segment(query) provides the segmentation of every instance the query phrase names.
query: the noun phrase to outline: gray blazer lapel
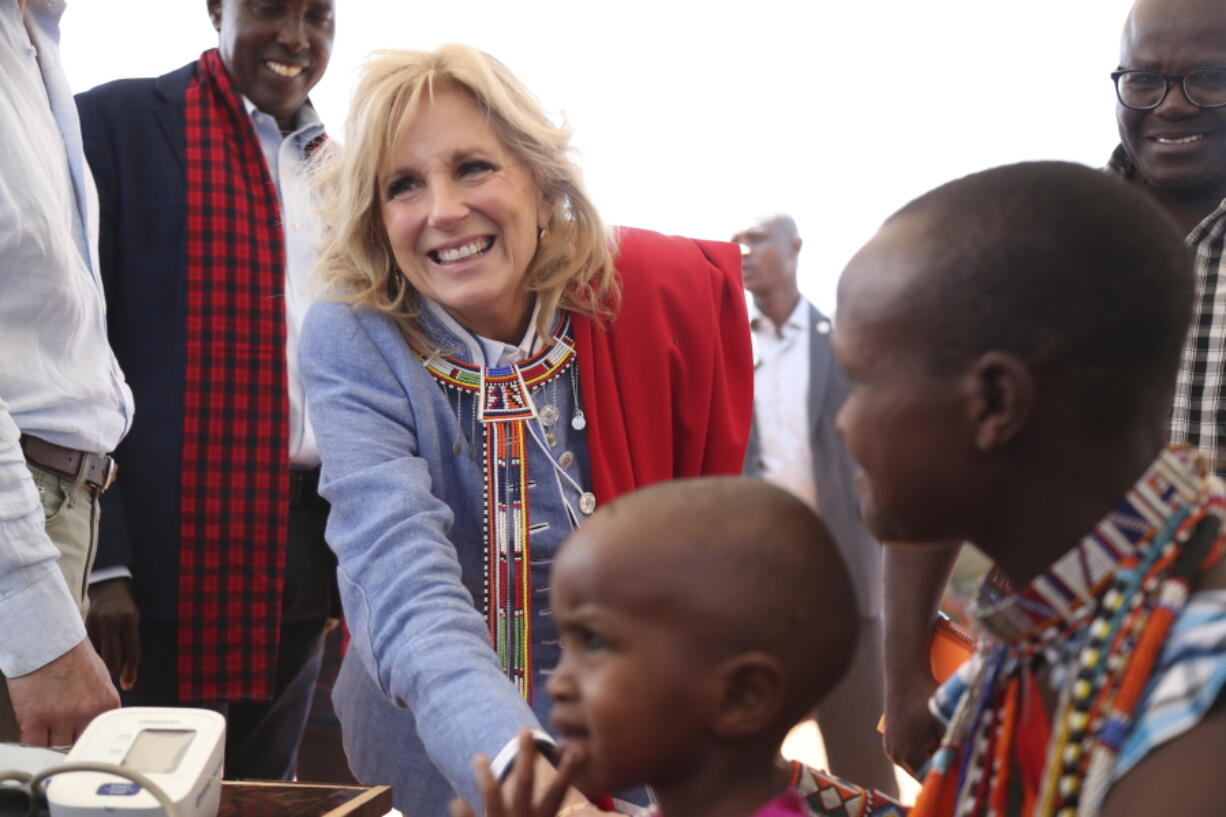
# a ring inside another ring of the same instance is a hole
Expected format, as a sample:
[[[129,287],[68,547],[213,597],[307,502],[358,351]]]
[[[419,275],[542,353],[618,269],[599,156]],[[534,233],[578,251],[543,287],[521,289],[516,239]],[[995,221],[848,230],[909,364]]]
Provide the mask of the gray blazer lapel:
[[[830,370],[834,363],[829,344],[830,321],[810,303],[809,307],[806,328],[810,346],[809,353],[809,377],[807,409],[810,435],[815,434],[822,419],[822,408],[827,397],[826,392],[830,380]]]

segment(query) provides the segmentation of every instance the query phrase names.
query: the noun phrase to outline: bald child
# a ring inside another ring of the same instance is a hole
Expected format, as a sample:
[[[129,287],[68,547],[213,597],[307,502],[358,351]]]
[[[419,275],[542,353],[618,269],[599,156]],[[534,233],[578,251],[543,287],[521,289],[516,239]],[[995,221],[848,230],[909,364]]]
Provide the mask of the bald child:
[[[844,676],[856,648],[855,600],[846,569],[823,523],[800,499],[763,481],[743,478],[706,478],[659,484],[621,498],[601,509],[569,538],[552,569],[551,608],[562,639],[564,657],[547,684],[554,706],[550,719],[563,751],[562,781],[550,790],[559,796],[567,778],[591,798],[644,783],[651,787],[663,817],[744,817],[751,815],[902,814],[889,799],[780,759],[782,738]],[[505,802],[480,764],[489,817],[554,814],[557,801]],[[870,806],[865,812],[840,810],[851,800]]]

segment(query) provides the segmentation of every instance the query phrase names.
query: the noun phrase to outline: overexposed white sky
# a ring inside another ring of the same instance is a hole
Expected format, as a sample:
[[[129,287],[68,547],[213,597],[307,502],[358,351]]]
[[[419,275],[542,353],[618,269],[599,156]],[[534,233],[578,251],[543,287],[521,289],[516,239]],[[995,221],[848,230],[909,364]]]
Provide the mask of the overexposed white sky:
[[[822,0],[627,0],[602,4],[578,0],[337,0],[337,36],[329,70],[311,97],[333,134],[340,136],[357,68],[365,54],[377,48],[432,48],[447,42],[468,42],[500,58],[538,95],[547,111],[570,122],[590,193],[608,222],[709,238],[726,238],[761,215],[782,210],[794,214],[806,243],[801,258],[801,289],[823,309],[833,310],[835,281],[844,264],[890,212],[938,183],[986,167],[1029,159],[1065,159],[1101,166],[1115,145],[1114,98],[1108,74],[1117,65],[1119,32],[1132,0],[889,0],[835,3]],[[77,92],[119,77],[160,75],[192,60],[217,41],[203,0],[71,0],[63,21],[62,49],[70,83]]]

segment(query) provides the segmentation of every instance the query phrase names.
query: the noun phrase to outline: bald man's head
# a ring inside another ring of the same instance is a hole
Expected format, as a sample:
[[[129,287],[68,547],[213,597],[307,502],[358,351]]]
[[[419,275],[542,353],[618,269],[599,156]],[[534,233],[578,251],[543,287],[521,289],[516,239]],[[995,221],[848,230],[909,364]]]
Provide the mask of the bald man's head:
[[[1121,103],[1116,107],[1121,142],[1142,182],[1176,197],[1221,199],[1226,196],[1226,107],[1202,108],[1190,101],[1179,82],[1169,85],[1164,99],[1152,110],[1133,110]],[[1226,4],[1218,0],[1138,0],[1127,19],[1121,40],[1120,71],[1154,71],[1167,77],[1183,76],[1195,100],[1198,87],[1205,96],[1196,101],[1213,104],[1221,99],[1219,89],[1226,76],[1194,73],[1204,69],[1215,71],[1226,68]],[[1122,81],[1143,88],[1163,81],[1158,75],[1126,75]]]
[[[743,245],[743,264],[744,286],[753,295],[760,298],[780,291],[791,293],[796,291],[798,257],[802,242],[794,218],[785,214],[774,214],[760,219],[752,226],[735,234],[732,240]]]

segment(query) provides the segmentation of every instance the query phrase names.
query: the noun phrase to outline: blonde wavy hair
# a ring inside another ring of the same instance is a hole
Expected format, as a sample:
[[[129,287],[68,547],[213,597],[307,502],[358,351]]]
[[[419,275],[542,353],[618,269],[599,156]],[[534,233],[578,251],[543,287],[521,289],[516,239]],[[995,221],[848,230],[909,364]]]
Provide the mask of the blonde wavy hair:
[[[374,52],[364,65],[351,105],[343,147],[329,142],[314,160],[324,238],[316,269],[329,296],[388,314],[397,322],[410,345],[428,355],[436,347],[422,334],[415,320],[422,307],[419,297],[395,263],[382,218],[383,195],[378,180],[390,162],[400,137],[438,87],[455,87],[467,93],[487,118],[502,143],[525,165],[551,209],[547,226],[525,274],[525,287],[541,302],[537,332],[547,338],[549,318],[558,307],[604,320],[616,310],[619,291],[614,263],[615,241],[585,193],[578,168],[570,158],[570,128],[550,122],[537,100],[500,61],[472,47],[449,44],[433,52],[391,50]]]

